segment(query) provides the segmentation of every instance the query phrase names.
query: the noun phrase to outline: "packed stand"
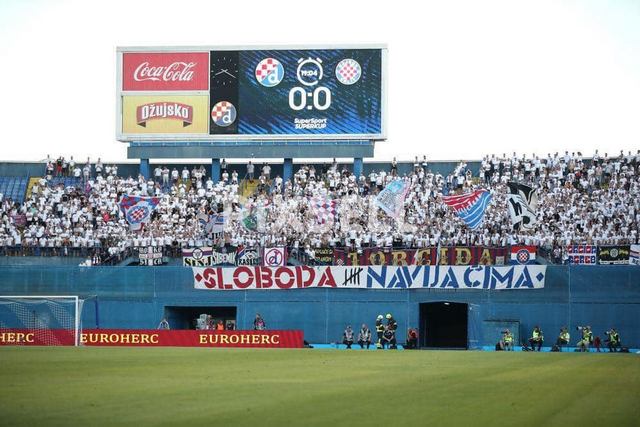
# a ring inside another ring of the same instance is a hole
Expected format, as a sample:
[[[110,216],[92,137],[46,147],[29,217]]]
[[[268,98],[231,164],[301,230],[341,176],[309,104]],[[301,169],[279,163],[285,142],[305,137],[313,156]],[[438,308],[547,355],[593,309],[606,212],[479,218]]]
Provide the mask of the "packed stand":
[[[433,247],[439,245],[470,245],[503,246],[517,244],[537,245],[551,254],[562,246],[572,244],[621,244],[638,243],[638,224],[640,220],[640,151],[611,157],[597,153],[592,158],[585,158],[579,153],[549,154],[545,157],[517,155],[485,156],[477,176],[463,160],[447,175],[431,173],[426,157],[416,157],[411,172],[399,175],[395,158],[389,169],[358,176],[335,162],[318,171],[314,166],[300,166],[290,181],[285,181],[278,175],[271,177],[271,166],[248,164],[246,178],[258,179],[258,190],[246,199],[240,195],[241,181],[236,170],[230,173],[224,160],[220,182],[213,182],[203,167],[181,170],[165,166],[154,168],[151,178],[118,176],[117,165],[103,165],[101,161],[81,165],[61,157],[46,163],[45,177],[35,184],[23,205],[3,199],[0,214],[0,244],[7,255],[41,253],[98,257],[96,264],[139,246],[163,246],[170,253],[179,255],[179,248],[229,244],[235,246],[289,246],[293,252],[313,258],[314,248],[327,247]],[[537,226],[532,230],[514,230],[507,211],[508,181],[525,183],[537,189],[539,201]],[[488,189],[493,196],[481,227],[471,231],[442,201],[442,196],[465,193],[480,188]],[[124,194],[160,197],[160,203],[142,232],[132,232],[119,210],[118,201]],[[388,216],[374,205],[376,196],[391,181],[399,179],[409,182],[409,191],[404,202],[404,213],[397,219]],[[219,236],[206,235],[205,228],[207,215],[225,212],[224,234]],[[75,185],[66,186],[54,178],[63,176],[77,178]],[[254,226],[247,226],[247,217],[252,217]]]

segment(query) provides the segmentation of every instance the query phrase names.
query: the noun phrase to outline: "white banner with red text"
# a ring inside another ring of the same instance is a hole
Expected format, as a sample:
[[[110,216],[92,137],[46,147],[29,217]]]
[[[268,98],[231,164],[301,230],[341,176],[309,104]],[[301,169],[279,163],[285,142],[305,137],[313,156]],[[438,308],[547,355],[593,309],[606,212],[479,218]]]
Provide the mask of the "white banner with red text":
[[[512,266],[367,266],[360,267],[330,266],[294,266],[280,267],[246,266],[233,268],[217,267],[192,267],[194,278],[194,288],[204,290],[252,290],[261,289],[268,290],[320,288],[371,289],[429,289],[494,290],[523,289],[544,289],[546,274],[546,265],[516,265]]]

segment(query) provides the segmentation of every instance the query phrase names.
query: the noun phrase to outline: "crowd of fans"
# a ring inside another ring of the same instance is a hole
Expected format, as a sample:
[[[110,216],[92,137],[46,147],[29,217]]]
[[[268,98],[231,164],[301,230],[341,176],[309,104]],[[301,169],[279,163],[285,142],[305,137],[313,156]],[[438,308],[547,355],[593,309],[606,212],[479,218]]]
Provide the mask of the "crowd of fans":
[[[441,245],[474,245],[503,246],[511,244],[536,245],[549,250],[571,244],[614,244],[637,243],[640,218],[640,149],[637,154],[601,155],[586,158],[580,153],[549,154],[545,157],[518,155],[486,156],[475,175],[462,160],[448,175],[432,173],[425,156],[421,161],[416,157],[412,170],[399,176],[395,158],[389,168],[358,176],[335,162],[319,172],[312,166],[301,166],[289,182],[279,176],[271,177],[271,167],[249,164],[247,175],[258,175],[258,191],[243,198],[237,170],[229,173],[226,162],[222,162],[222,180],[213,183],[203,167],[191,169],[157,167],[150,178],[118,176],[118,166],[87,162],[81,166],[70,159],[47,160],[44,176],[33,188],[22,205],[4,198],[0,206],[0,246],[10,254],[12,249],[30,250],[46,248],[61,256],[81,248],[101,250],[93,254],[97,261],[137,246],[163,246],[173,248],[228,244],[236,246],[287,246],[312,255],[315,247],[423,247]],[[539,201],[537,225],[531,230],[514,230],[507,209],[508,181],[526,183],[537,189]],[[481,227],[471,231],[441,199],[443,195],[464,193],[480,188],[488,189],[493,196]],[[123,194],[160,197],[160,203],[142,232],[132,232],[119,210],[118,201]],[[375,206],[375,196],[390,182],[397,179],[408,181],[409,189],[401,216],[392,218]],[[208,214],[225,212],[224,235],[208,236],[205,230]],[[54,176],[76,177],[74,186],[52,183]],[[246,217],[253,217],[255,226],[247,226]]]

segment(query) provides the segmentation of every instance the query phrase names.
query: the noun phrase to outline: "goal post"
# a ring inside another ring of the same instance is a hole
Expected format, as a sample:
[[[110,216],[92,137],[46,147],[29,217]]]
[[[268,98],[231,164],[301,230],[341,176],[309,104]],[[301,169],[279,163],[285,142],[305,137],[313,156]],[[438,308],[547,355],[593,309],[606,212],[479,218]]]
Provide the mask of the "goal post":
[[[80,345],[82,311],[84,300],[77,296],[62,296],[40,295],[28,296],[0,295],[0,345],[42,345],[47,346],[63,345],[76,346]]]

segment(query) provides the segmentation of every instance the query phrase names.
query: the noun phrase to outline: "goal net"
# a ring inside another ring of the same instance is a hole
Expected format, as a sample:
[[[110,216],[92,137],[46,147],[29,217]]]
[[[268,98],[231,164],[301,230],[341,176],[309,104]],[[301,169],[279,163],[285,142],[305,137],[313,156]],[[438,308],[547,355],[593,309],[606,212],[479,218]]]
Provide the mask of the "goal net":
[[[63,345],[76,346],[80,344],[82,306],[84,301],[77,296],[0,296],[0,345],[35,345],[52,346]]]

